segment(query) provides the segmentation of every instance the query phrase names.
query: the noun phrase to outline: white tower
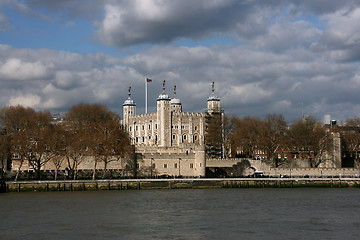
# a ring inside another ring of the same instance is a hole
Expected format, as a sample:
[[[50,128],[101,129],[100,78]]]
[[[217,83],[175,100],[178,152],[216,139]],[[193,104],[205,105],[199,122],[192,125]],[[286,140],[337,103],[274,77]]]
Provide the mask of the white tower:
[[[171,102],[171,111],[177,113],[183,112],[182,111],[182,107],[181,102],[176,96],[176,85],[174,85],[174,97],[172,98],[170,104]]]
[[[159,133],[158,140],[159,144],[157,144],[161,147],[167,147],[171,145],[171,114],[170,103],[171,99],[169,97],[165,92],[165,80],[163,80],[163,91],[159,96],[157,99],[157,113],[158,133]]]
[[[129,130],[129,123],[130,125],[129,119],[131,116],[135,116],[136,112],[136,105],[132,99],[131,98],[131,86],[129,86],[128,93],[128,98],[123,104],[123,121],[124,127],[128,132]]]
[[[220,98],[216,97],[214,93],[214,80],[212,83],[212,93],[208,99],[207,100],[207,110],[210,114],[214,112],[220,112]]]

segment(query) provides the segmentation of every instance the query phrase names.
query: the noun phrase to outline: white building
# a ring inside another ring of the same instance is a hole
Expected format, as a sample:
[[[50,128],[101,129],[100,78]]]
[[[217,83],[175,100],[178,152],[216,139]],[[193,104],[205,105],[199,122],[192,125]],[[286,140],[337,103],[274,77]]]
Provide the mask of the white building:
[[[205,113],[182,112],[182,105],[180,100],[176,96],[176,86],[174,86],[174,94],[172,99],[165,93],[165,80],[163,80],[163,92],[157,97],[157,111],[154,113],[136,114],[136,104],[131,98],[131,89],[129,86],[129,96],[123,105],[123,117],[122,124],[124,128],[129,134],[132,144],[135,145],[136,153],[141,154],[141,161],[139,161],[139,167],[144,169],[149,167],[152,175],[191,176],[205,176],[205,148],[204,144],[205,140]],[[215,96],[214,91],[214,81],[212,87],[212,92],[207,101],[207,113],[211,114],[216,112],[220,112],[220,99]]]

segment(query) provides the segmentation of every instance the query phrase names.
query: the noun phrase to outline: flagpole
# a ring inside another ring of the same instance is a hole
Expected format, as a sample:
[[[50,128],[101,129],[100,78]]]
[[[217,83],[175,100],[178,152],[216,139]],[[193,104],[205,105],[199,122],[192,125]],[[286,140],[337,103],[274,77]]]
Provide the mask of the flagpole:
[[[147,78],[145,78],[145,113],[147,113]]]

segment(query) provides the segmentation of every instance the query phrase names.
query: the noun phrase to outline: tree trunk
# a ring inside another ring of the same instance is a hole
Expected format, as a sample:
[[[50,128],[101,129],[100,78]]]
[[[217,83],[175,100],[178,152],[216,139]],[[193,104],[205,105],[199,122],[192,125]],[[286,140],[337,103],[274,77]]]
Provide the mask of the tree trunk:
[[[104,160],[104,165],[103,174],[103,178],[105,178],[107,167],[108,161],[106,160]]]
[[[38,159],[36,160],[34,166],[35,164],[36,179],[39,180],[40,180],[41,176],[41,164],[40,159]]]
[[[97,160],[95,160],[94,163],[93,173],[92,180],[95,180],[96,176],[96,172]]]
[[[15,179],[15,181],[17,181],[21,170],[22,165],[24,161],[23,159],[22,159],[19,166]]]
[[[73,180],[76,180],[77,174],[77,166],[75,166],[73,170]]]

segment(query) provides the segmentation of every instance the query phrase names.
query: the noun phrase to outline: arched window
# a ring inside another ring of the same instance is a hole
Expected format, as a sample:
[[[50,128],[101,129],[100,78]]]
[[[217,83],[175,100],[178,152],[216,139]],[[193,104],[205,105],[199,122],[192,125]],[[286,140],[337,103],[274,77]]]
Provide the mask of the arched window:
[[[182,137],[182,142],[183,142],[187,141],[187,135],[185,133]]]
[[[193,141],[194,143],[198,143],[198,136],[196,133],[193,137]]]

